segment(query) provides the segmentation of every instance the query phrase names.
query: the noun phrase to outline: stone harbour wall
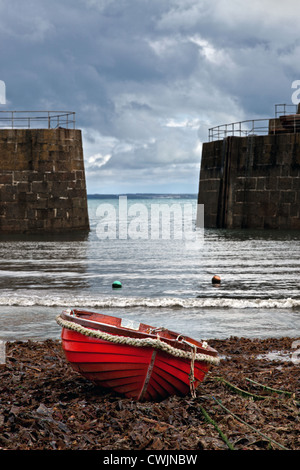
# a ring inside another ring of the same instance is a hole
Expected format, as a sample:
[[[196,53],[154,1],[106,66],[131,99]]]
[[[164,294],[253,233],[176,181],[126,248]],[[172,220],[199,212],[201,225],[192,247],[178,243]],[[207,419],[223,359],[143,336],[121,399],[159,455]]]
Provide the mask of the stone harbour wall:
[[[198,204],[204,204],[205,228],[243,228],[300,230],[300,133],[285,133],[285,134],[241,137],[232,136],[216,141],[203,144],[199,187]]]
[[[47,232],[59,232],[73,230],[89,230],[89,224],[85,175],[81,131],[76,129],[0,129],[0,233],[24,233]]]

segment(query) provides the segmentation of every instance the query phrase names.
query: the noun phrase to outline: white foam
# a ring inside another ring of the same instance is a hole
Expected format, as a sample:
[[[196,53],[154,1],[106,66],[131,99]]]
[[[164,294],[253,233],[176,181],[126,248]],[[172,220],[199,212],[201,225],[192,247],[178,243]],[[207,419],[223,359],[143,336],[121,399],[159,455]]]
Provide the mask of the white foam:
[[[41,295],[2,295],[0,298],[0,306],[36,306],[53,307],[57,306],[61,307],[112,308],[132,308],[136,307],[159,308],[178,308],[189,309],[200,308],[205,309],[214,308],[237,309],[291,309],[300,307],[300,299],[287,298],[279,299],[269,299],[249,298],[245,299],[227,298],[214,298],[210,297],[206,298],[192,298],[160,297],[148,298],[144,297],[98,296],[70,296],[66,297]]]

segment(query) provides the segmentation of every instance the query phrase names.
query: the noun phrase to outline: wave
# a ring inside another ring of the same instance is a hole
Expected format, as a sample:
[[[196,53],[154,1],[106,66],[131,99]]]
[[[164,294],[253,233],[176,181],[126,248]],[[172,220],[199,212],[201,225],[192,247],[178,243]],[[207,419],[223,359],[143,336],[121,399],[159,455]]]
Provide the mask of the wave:
[[[0,306],[31,307],[37,306],[44,307],[81,308],[135,308],[139,307],[148,308],[177,308],[190,309],[201,308],[244,309],[248,308],[257,309],[291,309],[300,307],[300,299],[287,298],[275,299],[245,298],[247,299],[235,298],[214,298],[210,297],[206,298],[187,298],[165,297],[148,298],[130,297],[104,297],[76,296],[65,297],[53,296],[34,296],[9,295],[5,296],[0,296]]]

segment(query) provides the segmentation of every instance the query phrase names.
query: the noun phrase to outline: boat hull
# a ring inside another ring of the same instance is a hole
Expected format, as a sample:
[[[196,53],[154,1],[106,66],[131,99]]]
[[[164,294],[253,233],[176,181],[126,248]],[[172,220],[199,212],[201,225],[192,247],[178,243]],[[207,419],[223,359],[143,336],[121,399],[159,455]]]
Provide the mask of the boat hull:
[[[144,346],[140,347],[129,344],[116,344],[112,341],[91,337],[63,326],[62,331],[62,345],[66,358],[73,368],[85,377],[100,386],[111,390],[126,397],[138,400],[157,401],[172,395],[184,396],[188,394],[202,382],[211,365],[205,361],[196,361],[186,358],[178,357],[156,348]]]

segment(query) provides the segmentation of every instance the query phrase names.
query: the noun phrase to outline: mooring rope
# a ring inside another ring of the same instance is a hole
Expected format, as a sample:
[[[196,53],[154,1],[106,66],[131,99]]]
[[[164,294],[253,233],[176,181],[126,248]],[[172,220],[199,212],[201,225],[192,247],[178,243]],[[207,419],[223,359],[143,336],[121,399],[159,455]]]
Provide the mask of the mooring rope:
[[[192,398],[196,398],[195,382],[194,371],[194,365],[196,353],[196,346],[194,346],[192,350],[192,355],[190,372],[189,376],[190,390]]]
[[[219,358],[202,353],[195,353],[194,345],[191,345],[191,352],[178,349],[162,341],[157,337],[156,339],[150,338],[131,338],[123,336],[117,336],[98,330],[94,330],[64,319],[59,314],[56,318],[57,323],[62,327],[82,334],[86,336],[97,338],[119,344],[133,345],[139,347],[151,347],[162,350],[167,353],[174,356],[191,360],[200,362],[207,362],[213,364],[217,364],[221,361]]]

